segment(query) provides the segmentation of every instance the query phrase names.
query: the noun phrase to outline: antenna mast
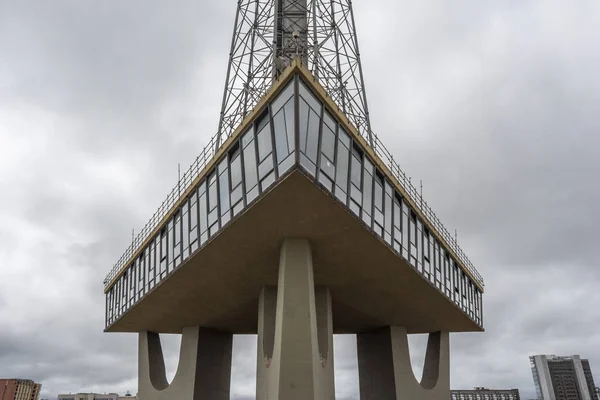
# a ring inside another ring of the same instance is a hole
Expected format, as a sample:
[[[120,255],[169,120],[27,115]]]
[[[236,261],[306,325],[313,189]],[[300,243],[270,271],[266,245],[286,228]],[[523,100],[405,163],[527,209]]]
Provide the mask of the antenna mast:
[[[304,65],[310,70],[332,99],[373,147],[373,142],[359,50],[354,21],[351,0],[238,0],[238,3],[216,144],[217,149],[228,138],[273,84],[274,79],[296,58],[301,59]]]

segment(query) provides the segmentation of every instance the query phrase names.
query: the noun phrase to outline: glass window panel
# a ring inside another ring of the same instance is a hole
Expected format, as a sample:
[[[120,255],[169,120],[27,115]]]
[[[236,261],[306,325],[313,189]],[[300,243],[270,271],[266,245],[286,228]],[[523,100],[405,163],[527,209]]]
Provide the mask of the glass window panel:
[[[231,187],[234,188],[238,187],[238,185],[240,185],[242,181],[242,177],[241,158],[238,153],[235,157],[231,162],[230,170],[231,176]]]
[[[181,217],[178,213],[175,217],[174,224],[174,245],[178,245],[181,241]]]
[[[360,206],[358,206],[358,204],[351,200],[350,201],[350,207],[351,211],[355,213],[358,217],[360,214]]]
[[[351,186],[351,198],[359,204],[362,204],[362,192],[356,186],[352,185]]]
[[[209,186],[208,191],[209,195],[208,200],[208,209],[211,211],[215,209],[218,205],[218,198],[217,181],[217,177],[216,170],[213,174],[209,176]]]
[[[288,147],[288,153],[292,152],[295,148],[295,118],[294,120],[295,112],[295,105],[294,101],[289,101],[284,108],[285,113],[286,127]]]
[[[302,152],[306,152],[306,146],[308,127],[309,112],[309,108],[306,102],[300,99],[299,104],[299,137],[300,149]]]
[[[261,190],[263,191],[265,190],[271,185],[275,182],[275,175],[273,171],[272,173],[266,176],[261,182]]]
[[[321,150],[322,154],[332,161],[334,160],[335,150],[335,136],[334,131],[328,128],[329,127],[324,127],[322,134],[321,143]]]
[[[198,205],[196,192],[194,192],[190,200],[189,212],[190,216],[190,230],[191,230],[197,227],[198,223]]]
[[[252,145],[248,145],[248,146],[244,148],[244,172],[246,188],[246,192],[248,192],[256,186],[258,182],[257,169],[257,163],[256,158],[255,147],[252,140]]]
[[[247,204],[250,204],[253,200],[257,198],[258,194],[259,194],[258,185],[253,188],[254,189],[249,190],[247,194],[246,193],[246,198]]]
[[[374,186],[374,207],[380,211],[383,211],[383,189],[382,180],[376,173],[375,177]]]
[[[269,115],[268,111],[265,110],[259,117],[256,121],[256,132],[259,132],[268,125],[269,121]]]
[[[164,228],[163,231],[161,233],[161,250],[160,259],[163,260],[166,258],[167,254],[167,238],[166,231]]]
[[[306,147],[305,154],[313,163],[316,163],[317,158],[318,142],[320,120],[319,116],[315,112],[311,111],[309,116]]]
[[[370,160],[366,157],[363,157],[364,161],[363,162],[366,173],[367,172],[373,175],[373,165]]]
[[[259,171],[259,179],[261,179],[273,170],[273,161],[272,157],[268,157],[263,161],[262,162],[259,166],[258,173]]]
[[[208,226],[212,227],[212,225],[216,223],[218,219],[218,213],[216,207],[213,211],[209,212],[208,217]]]
[[[430,261],[430,243],[429,234],[427,230],[423,232],[423,253],[424,251],[423,257],[426,261]]]
[[[289,153],[288,140],[285,117],[284,109],[282,109],[273,118],[276,146],[276,153],[278,162],[279,162],[285,159]]]
[[[445,284],[446,273],[447,265],[447,260],[445,254],[444,256],[444,251],[442,247],[441,252],[441,259],[440,278],[441,282]]]
[[[292,152],[292,154],[288,156],[285,160],[279,163],[279,169],[278,167],[279,174],[280,176],[290,169],[295,163],[295,156]]]
[[[386,195],[385,197],[384,214],[385,217],[384,228],[387,233],[391,233],[392,231],[392,213],[393,215],[392,206],[392,198],[390,195]],[[387,187],[387,183],[386,181],[386,185]]]
[[[268,124],[258,133],[257,137],[259,161],[261,161],[271,154],[272,150],[272,144],[270,128]]]
[[[306,88],[304,84],[300,81],[299,89],[299,93],[304,100],[311,106],[313,110],[319,113],[320,113],[321,104],[320,103],[312,93],[309,89]]]
[[[205,232],[208,228],[208,214],[206,198],[206,194],[202,194],[199,199],[199,207],[200,219],[199,217],[200,223],[200,232]]]
[[[234,216],[238,214],[244,207],[244,206],[243,202],[240,202],[240,203],[234,206],[233,210],[233,214]]]
[[[422,232],[418,224],[417,229],[417,252],[416,256],[417,258],[418,264],[421,264],[422,260],[422,255],[423,237]]]
[[[338,139],[348,148],[350,148],[352,144],[350,137],[344,129],[340,126],[338,134]]]
[[[286,87],[281,91],[277,98],[273,101],[271,105],[273,114],[277,113],[284,104],[293,96],[294,92],[294,83],[293,78],[290,83],[288,83]]]
[[[222,215],[228,213],[230,208],[230,200],[229,195],[230,191],[229,182],[229,177],[228,172],[226,167],[220,175],[219,180],[219,189],[220,205],[221,209],[220,211]]]
[[[369,171],[365,169],[364,179],[363,200],[362,204],[363,212],[369,215],[373,214],[372,213],[372,191],[373,179],[372,175],[367,172]]]
[[[302,153],[301,155],[300,153],[300,163],[310,174],[314,176],[315,175],[316,165],[310,160]]]
[[[182,239],[183,257],[187,257],[189,253],[189,220],[189,215],[186,211],[183,215],[182,220],[182,229],[183,235]]]
[[[348,178],[349,148],[342,144],[341,138],[338,142],[338,150],[336,164],[336,185],[345,192],[347,192]]]
[[[396,201],[394,201],[394,207],[393,224],[396,228],[400,228],[401,226],[401,214],[402,212],[400,204]]]
[[[319,177],[319,182],[322,184],[331,192],[333,191],[333,181],[323,174],[322,173]]]
[[[242,147],[244,148],[252,143],[253,143],[254,136],[254,132],[252,128],[251,128],[246,132],[245,132],[241,139]]]
[[[321,159],[321,169],[325,175],[326,174],[329,178],[333,178],[335,175],[335,167],[333,163],[327,158],[323,156]]]
[[[324,114],[323,112],[324,118],[324,122],[331,130],[335,132],[336,128],[336,123],[334,119],[332,117],[327,110],[324,110]]]
[[[408,259],[409,239],[409,222],[408,215],[403,209],[402,220],[402,238],[403,256]]]
[[[362,178],[361,180],[362,174],[362,170],[361,161],[359,157],[355,154],[353,153],[352,159],[351,172],[351,180],[352,184],[356,186],[357,188],[361,188]]]
[[[240,184],[237,188],[232,191],[231,196],[231,202],[234,206],[236,204],[242,199],[243,195],[242,187]]]

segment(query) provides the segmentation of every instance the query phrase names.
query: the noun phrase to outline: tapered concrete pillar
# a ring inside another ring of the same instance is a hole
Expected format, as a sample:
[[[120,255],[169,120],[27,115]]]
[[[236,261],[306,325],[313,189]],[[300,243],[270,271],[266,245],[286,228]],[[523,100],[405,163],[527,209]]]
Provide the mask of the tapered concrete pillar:
[[[232,351],[232,334],[196,327],[183,329],[179,361],[176,373],[170,385],[166,378],[164,360],[159,335],[155,333],[145,331],[139,333],[139,352],[138,391],[140,400],[229,400],[230,394],[231,361]]]
[[[360,393],[361,400],[446,400],[450,398],[449,337],[448,332],[437,332],[429,335],[422,378],[420,384],[415,378],[411,365],[407,333],[405,328],[397,327],[390,327],[375,331],[357,335]]]
[[[262,290],[259,303],[257,374],[257,400],[334,400],[333,348],[333,327],[331,313],[331,295],[326,287],[317,287],[315,291],[311,250],[308,241],[301,239],[287,239],[282,246],[277,287],[267,287]]]

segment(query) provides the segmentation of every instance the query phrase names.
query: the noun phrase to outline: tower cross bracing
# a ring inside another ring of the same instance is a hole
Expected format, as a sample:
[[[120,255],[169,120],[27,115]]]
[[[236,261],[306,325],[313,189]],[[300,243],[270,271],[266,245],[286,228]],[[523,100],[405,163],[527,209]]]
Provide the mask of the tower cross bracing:
[[[364,137],[372,144],[372,135],[352,6],[350,0],[239,0],[237,10],[217,139],[217,148],[232,133],[273,83],[273,78],[295,58],[300,58],[322,86]]]

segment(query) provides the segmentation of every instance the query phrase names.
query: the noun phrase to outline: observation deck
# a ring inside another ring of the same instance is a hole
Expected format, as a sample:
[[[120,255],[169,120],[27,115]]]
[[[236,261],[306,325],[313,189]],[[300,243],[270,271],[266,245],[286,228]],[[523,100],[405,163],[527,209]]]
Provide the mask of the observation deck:
[[[180,333],[184,327],[198,325],[234,333],[257,333],[258,294],[265,285],[276,285],[280,245],[284,237],[306,237],[314,248],[315,284],[328,286],[332,292],[333,328],[336,333],[356,333],[382,326],[406,326],[409,333],[483,331],[482,295],[484,291],[484,280],[375,135],[368,144],[300,60],[295,60],[275,82],[269,91],[222,146],[215,150],[215,142],[211,141],[110,272],[104,281],[106,298],[106,332],[137,332],[145,330],[168,333]]]

